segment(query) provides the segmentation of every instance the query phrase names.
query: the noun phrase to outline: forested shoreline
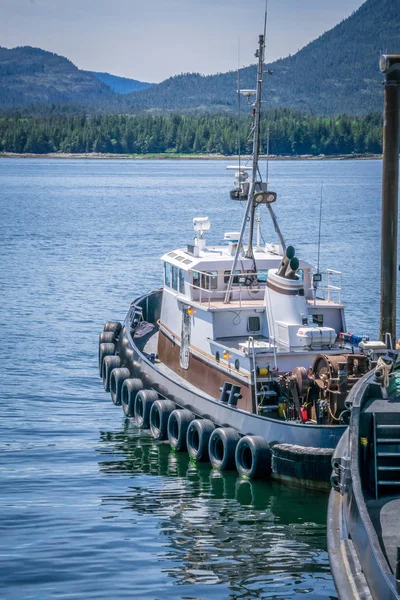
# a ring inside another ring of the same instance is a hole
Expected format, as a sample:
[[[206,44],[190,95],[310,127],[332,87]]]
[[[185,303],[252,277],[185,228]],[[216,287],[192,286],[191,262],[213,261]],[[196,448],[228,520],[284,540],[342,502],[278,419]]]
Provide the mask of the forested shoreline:
[[[237,117],[222,114],[152,115],[89,115],[85,113],[77,115],[45,115],[28,117],[16,112],[0,117],[0,152],[45,154],[56,153],[161,154],[165,153],[198,154],[216,154],[231,155],[238,154],[240,133],[240,151],[247,154],[251,149],[251,120],[247,117],[238,122]],[[378,113],[355,117],[345,115],[329,118],[315,116],[287,109],[277,109],[266,112],[261,122],[261,152],[266,153],[269,139],[269,154],[292,156],[309,154],[313,156],[343,154],[379,154],[382,150],[382,115]]]

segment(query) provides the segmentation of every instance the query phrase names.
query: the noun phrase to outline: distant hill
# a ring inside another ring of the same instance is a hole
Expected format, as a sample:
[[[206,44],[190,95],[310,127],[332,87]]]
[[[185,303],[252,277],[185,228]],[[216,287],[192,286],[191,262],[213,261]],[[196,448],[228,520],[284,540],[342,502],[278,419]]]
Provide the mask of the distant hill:
[[[266,67],[274,72],[272,77],[266,77],[265,98],[267,107],[286,107],[313,112],[317,114],[361,114],[382,109],[382,94],[381,77],[378,67],[378,60],[382,51],[400,53],[400,0],[368,0],[348,18],[293,55],[270,64]],[[187,110],[206,111],[233,111],[237,104],[237,74],[233,72],[208,76],[193,74],[184,74],[169,79],[148,89],[125,98],[131,111],[149,109],[165,111]],[[256,78],[256,66],[251,66],[241,70],[241,84],[243,88],[254,87]]]
[[[12,108],[35,105],[34,112],[46,112],[50,104],[53,111],[64,111],[67,104],[70,110],[84,109],[89,112],[137,113],[144,112],[235,112],[237,104],[237,74],[233,72],[208,76],[192,73],[179,75],[153,85],[107,74],[81,71],[66,58],[37,48],[21,47],[12,49],[0,48],[0,108]],[[289,108],[321,115],[360,114],[382,110],[382,88],[378,62],[381,52],[400,53],[400,0],[367,0],[364,4],[348,18],[294,54],[265,66],[273,72],[273,76],[266,76],[265,99],[267,108]],[[241,84],[243,88],[254,88],[257,68],[253,65],[241,70]]]
[[[71,103],[88,104],[105,100],[109,101],[116,95],[111,89],[91,73],[79,70],[71,61],[59,55],[36,48],[27,46],[10,49],[0,47],[0,107],[15,107],[34,104],[67,104]]]
[[[118,76],[113,75],[108,73],[94,72],[89,72],[94,76],[113,90],[116,94],[127,94],[149,88],[153,85],[147,82],[143,82],[136,80]]]

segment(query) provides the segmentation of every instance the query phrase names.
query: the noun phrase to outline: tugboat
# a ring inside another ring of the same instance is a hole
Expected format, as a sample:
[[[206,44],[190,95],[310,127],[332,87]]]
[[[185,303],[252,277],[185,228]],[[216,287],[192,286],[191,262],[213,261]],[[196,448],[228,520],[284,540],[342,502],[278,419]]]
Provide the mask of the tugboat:
[[[328,551],[335,584],[341,600],[400,600],[400,341],[397,350],[392,349],[379,359],[375,370],[361,379],[350,392],[347,403],[351,410],[350,426],[343,435],[335,451],[333,459],[332,489],[328,509]],[[400,71],[400,55],[382,55],[380,63],[381,70],[385,75],[385,97],[383,155],[381,277],[381,335],[395,340],[396,330],[398,189],[399,175]]]
[[[195,236],[194,243],[166,252],[161,258],[164,274],[164,288],[143,295],[132,303],[123,324],[107,322],[99,340],[99,368],[105,390],[110,391],[112,399],[140,427],[149,428],[156,439],[168,439],[176,451],[187,450],[194,460],[210,460],[213,466],[222,469],[236,467],[240,474],[248,477],[269,476],[314,487],[329,488],[332,454],[348,423],[347,396],[353,386],[386,351],[386,344],[346,332],[344,308],[341,298],[341,273],[330,269],[323,273],[306,260],[297,258],[293,247],[286,244],[272,206],[278,197],[262,179],[260,164],[260,125],[265,43],[265,34],[259,36],[257,82],[255,90],[238,90],[247,97],[253,113],[253,151],[248,164],[235,166],[235,187],[230,193],[231,200],[247,202],[241,231],[226,231],[224,246],[208,245],[206,239],[211,224],[207,217],[195,217],[193,221]],[[260,212],[265,206],[272,219],[279,242],[260,245]]]

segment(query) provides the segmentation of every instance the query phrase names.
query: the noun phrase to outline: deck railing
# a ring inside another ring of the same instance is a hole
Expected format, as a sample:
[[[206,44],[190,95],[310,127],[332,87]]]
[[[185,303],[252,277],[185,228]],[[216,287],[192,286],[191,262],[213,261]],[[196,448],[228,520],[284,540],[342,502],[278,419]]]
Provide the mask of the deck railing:
[[[202,304],[207,304],[210,309],[213,300],[219,301],[224,299],[226,294],[227,285],[224,281],[223,288],[214,287],[215,282],[217,286],[221,283],[222,274],[217,275],[212,273],[200,271],[192,271],[193,275],[198,275],[197,279],[199,283],[189,283],[190,289],[198,292],[198,299],[192,292],[192,299]],[[234,284],[231,291],[231,300],[239,302],[240,309],[244,301],[259,299],[260,291],[263,295],[266,284],[266,273],[264,271],[259,273],[249,273],[237,274],[239,282]],[[258,277],[265,277],[265,281],[260,281]],[[250,279],[254,279],[252,283],[245,285]],[[243,278],[243,284],[239,281]]]
[[[311,278],[311,288],[308,290],[313,300],[316,301],[320,299],[341,304],[342,278],[342,272],[332,269],[326,269],[325,273],[320,273],[321,281],[314,283]],[[309,298],[309,293],[305,295]]]

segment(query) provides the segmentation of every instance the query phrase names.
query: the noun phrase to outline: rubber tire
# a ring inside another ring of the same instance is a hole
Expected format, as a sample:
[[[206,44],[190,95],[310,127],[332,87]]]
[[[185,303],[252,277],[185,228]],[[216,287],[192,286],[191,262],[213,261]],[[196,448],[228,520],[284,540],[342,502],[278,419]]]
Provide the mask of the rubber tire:
[[[103,343],[99,345],[98,359],[99,369],[99,374],[102,379],[103,377],[103,364],[105,356],[114,355],[116,349],[115,344],[111,343]]]
[[[104,327],[104,332],[113,332],[115,337],[119,337],[118,336],[122,328],[122,326],[120,322],[107,322]]]
[[[271,452],[267,441],[262,436],[245,436],[241,438],[236,447],[235,458],[236,467],[239,475],[247,477],[251,479],[258,478],[267,478],[271,473]]]
[[[158,440],[165,440],[167,437],[167,429],[168,421],[170,414],[174,411],[176,407],[175,403],[169,400],[157,400],[152,406],[150,412],[150,428],[152,432],[154,438]]]
[[[179,452],[187,450],[186,441],[187,431],[190,424],[195,418],[192,412],[186,409],[175,409],[170,415],[168,420],[167,431],[168,439],[172,448]]]
[[[113,332],[104,332],[104,331],[99,334],[99,345],[103,343],[114,343],[115,338]]]
[[[123,367],[121,368],[116,368],[111,372],[110,381],[110,389],[112,402],[116,405],[121,405],[121,394],[123,382],[130,377],[129,369]]]
[[[159,397],[157,392],[153,390],[140,390],[136,395],[134,407],[134,414],[136,425],[140,428],[149,429],[150,425],[150,414],[153,404],[158,401]]]
[[[237,444],[240,440],[240,436],[234,428],[216,428],[210,436],[209,445],[209,453],[210,461],[213,467],[222,470],[235,469],[235,452]]]
[[[121,367],[121,360],[119,356],[106,356],[103,361],[103,383],[105,392],[110,392],[110,384],[111,374],[114,369]]]
[[[209,461],[209,440],[211,435],[215,428],[215,426],[211,420],[205,419],[195,419],[190,424],[187,431],[187,436],[186,440],[187,448],[190,457],[198,461]]]
[[[125,379],[122,386],[121,395],[121,401],[122,407],[124,414],[128,417],[134,417],[134,409],[136,396],[139,391],[143,389],[143,384],[141,380],[137,378],[132,378],[130,379]]]

